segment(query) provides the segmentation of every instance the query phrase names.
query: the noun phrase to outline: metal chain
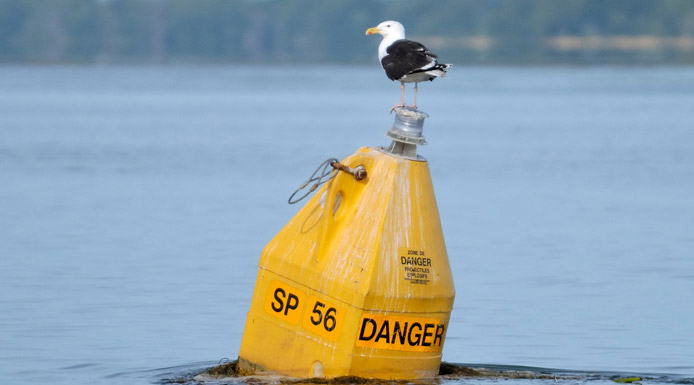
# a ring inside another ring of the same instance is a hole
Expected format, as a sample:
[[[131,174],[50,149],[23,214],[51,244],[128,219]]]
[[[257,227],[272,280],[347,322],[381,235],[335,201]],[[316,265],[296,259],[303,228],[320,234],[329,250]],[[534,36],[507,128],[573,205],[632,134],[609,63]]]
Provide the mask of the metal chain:
[[[340,162],[334,158],[330,158],[320,164],[320,165],[308,179],[289,197],[288,202],[290,204],[294,204],[300,201],[306,197],[312,192],[316,190],[319,186],[329,181],[335,177],[339,171],[339,170],[331,164]],[[312,182],[316,182],[306,193],[298,198],[294,199],[295,195],[302,190]]]

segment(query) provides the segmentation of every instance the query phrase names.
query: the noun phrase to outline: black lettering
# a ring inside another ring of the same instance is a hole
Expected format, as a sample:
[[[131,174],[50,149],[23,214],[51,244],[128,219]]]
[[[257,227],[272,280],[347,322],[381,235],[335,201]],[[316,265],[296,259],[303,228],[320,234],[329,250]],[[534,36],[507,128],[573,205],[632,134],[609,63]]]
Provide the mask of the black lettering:
[[[376,332],[377,323],[372,319],[370,318],[364,318],[362,324],[359,337],[359,340],[366,341],[371,340],[374,336]],[[367,323],[371,324],[371,334],[367,337],[365,337],[365,332]]]
[[[430,343],[426,341],[427,337],[432,336],[433,336],[433,333],[428,331],[431,327],[433,329],[435,325],[434,324],[430,324],[426,323],[424,327],[424,331],[422,336],[421,345],[424,346],[431,346],[431,343]]]
[[[285,316],[291,308],[291,310],[297,309],[299,302],[298,298],[295,294],[291,293],[290,292],[287,300],[287,304],[284,312]]]
[[[313,314],[310,318],[310,320],[312,324],[317,326],[321,323],[323,319],[323,315],[319,308],[324,308],[325,306],[324,304],[316,300],[312,313],[317,315],[317,319],[314,319]]]
[[[323,325],[326,330],[326,331],[330,332],[335,329],[337,325],[337,321],[335,317],[335,316],[337,312],[336,308],[330,307],[325,314],[325,317]],[[329,325],[330,322],[330,327]]]
[[[410,346],[418,346],[421,340],[421,334],[418,333],[414,335],[416,338],[416,340],[412,340],[413,333],[415,326],[421,330],[423,330],[422,329],[421,325],[417,322],[416,322],[412,324],[408,333],[408,342]]]
[[[438,346],[441,346],[443,340],[444,326],[443,324],[438,324],[440,325],[437,325],[435,333],[434,340],[433,344],[436,345],[436,341],[438,340]]]
[[[409,265],[424,266],[431,267],[431,260],[430,258],[418,257],[410,257],[400,256],[401,264],[405,265]]]
[[[396,321],[394,327],[392,343],[396,343],[396,336],[399,338],[401,346],[405,344],[408,326],[408,322],[404,322],[404,329],[401,329],[400,324],[400,323]]]
[[[279,305],[277,308],[274,300],[271,304],[273,311],[280,313],[284,307],[284,303],[282,299],[278,296],[280,292],[284,298],[286,295],[285,291],[281,288],[277,288],[274,293],[274,297],[277,301]]]
[[[386,343],[390,343],[389,320],[384,320],[383,325],[382,325],[380,330],[374,341],[374,342],[378,342],[381,338],[385,338],[386,339]]]

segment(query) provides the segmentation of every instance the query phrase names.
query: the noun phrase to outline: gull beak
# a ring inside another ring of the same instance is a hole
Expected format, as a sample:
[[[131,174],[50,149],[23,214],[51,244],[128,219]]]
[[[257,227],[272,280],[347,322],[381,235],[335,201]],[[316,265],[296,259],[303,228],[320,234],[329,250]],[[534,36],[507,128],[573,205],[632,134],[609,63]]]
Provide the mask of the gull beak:
[[[380,30],[376,27],[372,27],[367,29],[365,34],[368,35],[376,34],[380,33]]]

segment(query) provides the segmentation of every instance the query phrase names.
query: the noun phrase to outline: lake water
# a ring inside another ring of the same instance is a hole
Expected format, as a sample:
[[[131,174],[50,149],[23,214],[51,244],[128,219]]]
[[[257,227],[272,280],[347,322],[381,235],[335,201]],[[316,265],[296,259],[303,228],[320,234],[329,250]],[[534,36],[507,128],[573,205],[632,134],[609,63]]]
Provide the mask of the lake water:
[[[0,384],[148,384],[209,367],[222,358],[236,359],[251,298],[260,250],[299,208],[285,201],[325,158],[350,156],[358,147],[388,145],[384,134],[394,120],[388,109],[399,99],[399,88],[377,67],[0,67]],[[419,108],[430,114],[423,129],[429,144],[418,149],[429,161],[457,292],[443,356],[450,362],[559,368],[591,372],[666,373],[668,378],[694,377],[694,68],[479,68],[453,67],[448,78],[420,85]]]

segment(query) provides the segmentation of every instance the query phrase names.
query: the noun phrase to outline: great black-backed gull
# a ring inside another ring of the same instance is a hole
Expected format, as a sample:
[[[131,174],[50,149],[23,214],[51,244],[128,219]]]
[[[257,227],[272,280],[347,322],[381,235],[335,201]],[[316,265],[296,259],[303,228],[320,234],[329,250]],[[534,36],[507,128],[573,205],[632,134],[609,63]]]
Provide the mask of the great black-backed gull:
[[[424,81],[431,81],[438,77],[444,76],[450,64],[438,64],[437,55],[418,42],[405,39],[405,30],[402,24],[396,21],[385,21],[376,26],[366,30],[366,35],[380,34],[384,37],[379,46],[378,57],[388,77],[392,80],[400,81],[401,87],[400,103],[392,107],[391,111],[398,107],[404,107],[404,95],[405,83],[415,83],[414,90],[414,102],[410,107],[416,109],[416,97],[418,88],[417,83]]]

